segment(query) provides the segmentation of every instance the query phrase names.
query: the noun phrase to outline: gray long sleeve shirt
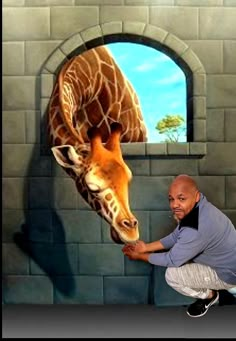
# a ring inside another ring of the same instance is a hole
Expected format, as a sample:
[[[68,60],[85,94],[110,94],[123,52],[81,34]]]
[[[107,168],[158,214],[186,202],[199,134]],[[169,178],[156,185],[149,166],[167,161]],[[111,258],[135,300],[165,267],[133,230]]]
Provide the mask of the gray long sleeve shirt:
[[[220,278],[227,283],[232,284],[236,284],[236,229],[228,217],[222,212],[208,201],[202,193],[201,198],[197,204],[187,216],[183,218],[173,232],[159,240],[168,251],[164,252],[151,253],[148,260],[151,264],[169,267],[178,267],[190,261],[202,264],[207,265],[214,269]]]

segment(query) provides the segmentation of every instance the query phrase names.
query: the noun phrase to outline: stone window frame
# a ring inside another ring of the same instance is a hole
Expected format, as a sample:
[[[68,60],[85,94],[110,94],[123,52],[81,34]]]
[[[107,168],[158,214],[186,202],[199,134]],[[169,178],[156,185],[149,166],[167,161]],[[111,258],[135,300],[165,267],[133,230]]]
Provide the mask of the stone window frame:
[[[171,33],[157,26],[139,22],[125,21],[116,21],[114,22],[108,22],[90,27],[74,34],[62,42],[53,52],[46,61],[41,71],[40,77],[41,85],[41,123],[40,136],[41,154],[49,154],[50,152],[46,142],[46,113],[56,76],[64,63],[72,57],[80,54],[94,47],[115,42],[129,42],[142,44],[156,49],[166,54],[182,69],[186,76],[187,94],[187,142],[155,143],[145,142],[125,143],[121,143],[121,147],[124,155],[155,156],[170,156],[200,158],[206,155],[206,72],[201,62],[197,56],[186,43]]]

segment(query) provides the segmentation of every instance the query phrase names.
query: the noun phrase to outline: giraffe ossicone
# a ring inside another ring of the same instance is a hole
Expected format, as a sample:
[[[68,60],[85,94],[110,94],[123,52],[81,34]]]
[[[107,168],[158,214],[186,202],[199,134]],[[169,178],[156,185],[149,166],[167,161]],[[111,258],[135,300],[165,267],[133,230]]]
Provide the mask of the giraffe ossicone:
[[[48,116],[48,133],[50,146],[54,156],[59,165],[74,179],[78,191],[91,208],[109,223],[111,237],[115,243],[133,243],[139,239],[139,228],[138,221],[131,211],[129,204],[129,184],[132,178],[132,173],[128,166],[123,159],[120,142],[146,142],[146,130],[142,116],[138,98],[133,87],[117,65],[111,54],[105,46],[99,46],[71,59],[64,64],[55,83],[49,105]]]

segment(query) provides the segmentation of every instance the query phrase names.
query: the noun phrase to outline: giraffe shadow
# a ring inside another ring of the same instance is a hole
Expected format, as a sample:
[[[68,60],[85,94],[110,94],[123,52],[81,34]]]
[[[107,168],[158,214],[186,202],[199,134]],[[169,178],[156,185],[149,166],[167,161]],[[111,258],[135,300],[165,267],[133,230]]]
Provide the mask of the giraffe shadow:
[[[36,275],[47,276],[52,283],[54,288],[64,295],[69,296],[73,295],[75,288],[74,278],[67,245],[65,237],[65,232],[63,224],[56,210],[53,206],[54,198],[52,170],[51,164],[52,160],[50,155],[40,155],[39,145],[35,145],[33,149],[26,176],[24,180],[23,200],[24,204],[24,222],[20,227],[19,231],[15,232],[13,236],[13,240],[23,253],[29,257],[29,266],[31,275]]]

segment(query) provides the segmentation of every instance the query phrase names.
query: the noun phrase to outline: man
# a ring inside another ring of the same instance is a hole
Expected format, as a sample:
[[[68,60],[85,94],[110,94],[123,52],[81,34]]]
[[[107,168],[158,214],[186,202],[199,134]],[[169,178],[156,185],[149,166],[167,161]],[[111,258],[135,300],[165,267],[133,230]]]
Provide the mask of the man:
[[[168,284],[174,289],[184,295],[197,298],[197,301],[191,304],[187,310],[187,314],[192,317],[196,317],[203,316],[213,304],[217,302],[219,298],[219,290],[232,288],[236,286],[236,230],[229,218],[209,202],[206,198],[199,190],[195,181],[187,175],[182,174],[176,177],[169,188],[169,201],[170,207],[178,223],[173,232],[157,241],[146,243],[140,240],[134,245],[129,244],[124,246],[122,250],[125,255],[130,259],[135,260],[141,260],[156,265],[167,267],[165,277]]]

